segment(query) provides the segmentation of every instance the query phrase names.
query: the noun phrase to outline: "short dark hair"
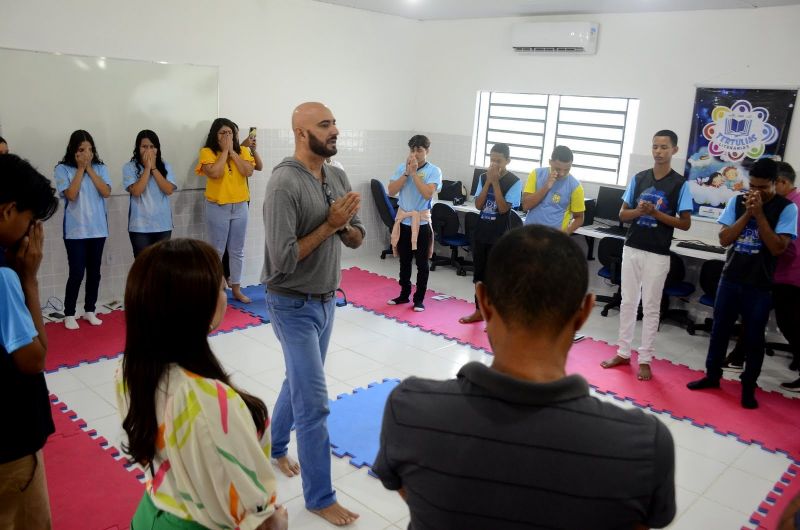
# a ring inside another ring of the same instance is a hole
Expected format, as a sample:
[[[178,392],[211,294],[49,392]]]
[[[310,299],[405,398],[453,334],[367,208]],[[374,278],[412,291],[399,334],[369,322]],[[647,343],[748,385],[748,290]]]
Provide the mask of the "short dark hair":
[[[423,135],[413,135],[408,142],[408,146],[410,149],[414,149],[418,147],[422,147],[425,149],[429,149],[431,144],[429,138]]]
[[[795,171],[792,166],[788,163],[781,161],[777,162],[777,177],[782,178],[790,182],[791,184],[795,183],[796,176]]]
[[[658,137],[668,137],[673,147],[678,146],[678,136],[674,131],[665,129],[664,130],[660,130],[654,134],[653,138]]]
[[[773,182],[777,181],[778,171],[778,166],[776,162],[769,158],[761,158],[756,160],[749,169],[749,176],[752,177],[764,179]]]
[[[550,160],[553,160],[568,163],[572,163],[574,158],[571,149],[566,146],[561,145],[555,147],[551,155]]]
[[[55,188],[51,185],[50,180],[41,174],[27,161],[14,154],[5,154],[0,157],[0,204],[15,202],[18,211],[32,211],[35,220],[47,220],[56,212],[58,205]]]
[[[6,143],[7,145],[7,141],[1,136],[0,137],[0,143]]]
[[[217,135],[222,128],[226,126],[232,130],[233,150],[237,153],[241,154],[241,149],[238,138],[238,125],[230,119],[224,118],[217,118],[212,122],[204,147],[211,149],[214,153],[220,153],[221,149]]]
[[[562,231],[539,225],[531,225],[508,231],[494,246],[489,255],[484,283],[488,298],[506,324],[511,325],[517,324],[530,329],[534,328],[554,333],[565,325],[581,307],[588,288],[588,266],[582,249]]]
[[[510,149],[508,144],[502,143],[496,143],[491,147],[490,153],[497,153],[503,156],[506,160],[510,160]]]

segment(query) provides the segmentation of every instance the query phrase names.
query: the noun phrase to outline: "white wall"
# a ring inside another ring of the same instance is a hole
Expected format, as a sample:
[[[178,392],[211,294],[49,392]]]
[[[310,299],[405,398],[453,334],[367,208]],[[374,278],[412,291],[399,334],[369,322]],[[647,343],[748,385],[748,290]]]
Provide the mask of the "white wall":
[[[415,126],[417,130],[463,136],[464,161],[468,160],[476,93],[481,90],[640,98],[641,102],[633,155],[650,160],[650,144],[653,132],[666,128],[675,130],[684,149],[688,136],[696,86],[799,87],[800,83],[797,52],[800,47],[800,6],[774,8],[634,14],[620,14],[423,22],[418,76],[425,81],[417,95]],[[511,24],[524,20],[535,21],[562,20],[586,20],[600,23],[597,55],[575,56],[540,56],[516,54],[510,47]],[[790,130],[786,159],[800,164],[800,116],[795,116]],[[676,157],[674,167],[682,172],[684,160],[682,152]],[[455,171],[471,175],[465,163]]]

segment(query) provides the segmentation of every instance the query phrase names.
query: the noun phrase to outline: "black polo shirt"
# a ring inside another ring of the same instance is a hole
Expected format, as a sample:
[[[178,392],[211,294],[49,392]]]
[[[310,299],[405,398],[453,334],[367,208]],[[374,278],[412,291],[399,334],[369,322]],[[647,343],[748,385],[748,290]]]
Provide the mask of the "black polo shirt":
[[[412,377],[402,382],[388,398],[384,414],[380,448],[373,469],[388,490],[404,488],[411,513],[410,530],[555,528],[576,529],[632,529],[637,522],[657,529],[670,523],[675,515],[674,448],[669,430],[654,417],[637,410],[625,410],[590,396],[587,382],[580,375],[571,375],[553,383],[539,384],[513,378],[474,361],[461,368],[456,380],[436,381]]]

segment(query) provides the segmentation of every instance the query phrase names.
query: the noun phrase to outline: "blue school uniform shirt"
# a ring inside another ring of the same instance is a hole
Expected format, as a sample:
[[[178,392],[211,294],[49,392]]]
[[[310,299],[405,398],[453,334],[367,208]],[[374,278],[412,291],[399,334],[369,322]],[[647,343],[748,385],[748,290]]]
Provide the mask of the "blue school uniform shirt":
[[[499,212],[497,206],[494,194],[494,189],[492,186],[487,193],[486,203],[480,215],[482,219],[488,220],[492,221],[497,218]],[[512,209],[519,207],[521,201],[522,185],[522,181],[520,179],[508,189],[504,197],[506,202],[512,205]],[[475,198],[481,194],[483,185],[483,179],[480,179],[477,185],[475,193]]]
[[[758,254],[764,245],[759,233],[756,220],[752,217],[745,228],[735,242],[733,247],[734,251],[743,254]],[[790,204],[781,211],[774,231],[777,234],[782,234],[789,235],[793,240],[797,238],[797,227],[798,211],[796,205]],[[733,225],[737,221],[736,212],[736,201],[733,197],[727,203],[717,222],[722,225],[729,226]]]
[[[398,203],[399,207],[406,211],[423,211],[431,208],[431,200],[426,200],[421,194],[413,181],[411,176],[409,176],[407,182],[400,191]],[[427,161],[426,164],[417,170],[417,174],[422,174],[423,181],[427,184],[436,184],[436,192],[440,191],[442,186],[442,173],[440,168]],[[393,181],[400,179],[405,171],[406,166],[404,162],[398,166],[390,180]],[[411,225],[411,219],[405,219],[401,222],[406,225]],[[424,220],[421,224],[428,224]]]
[[[84,175],[78,195],[74,201],[67,200],[64,193],[76,175],[77,168],[63,164],[58,164],[55,169],[56,189],[65,200],[64,217],[64,239],[77,239],[100,238],[108,237],[107,211],[105,200],[100,194],[88,174]],[[105,183],[111,186],[107,168],[104,164],[92,164],[93,170]]]
[[[565,178],[556,180],[553,186],[537,206],[527,212],[524,225],[544,225],[560,230],[565,230],[568,226],[574,213],[585,212],[584,191],[582,185],[573,175],[569,174]],[[535,168],[529,176],[524,189],[525,193],[533,193],[545,186],[549,177],[550,167]]]
[[[6,354],[10,354],[19,349],[32,343],[34,338],[38,336],[32,318],[26,305],[19,278],[13,270],[7,267],[0,267],[0,348],[4,349]]]
[[[174,228],[169,197],[159,188],[155,178],[151,175],[143,193],[137,197],[130,195],[128,231],[138,233],[152,233],[170,231]],[[138,180],[143,169],[134,161],[130,161],[123,166],[123,186],[126,190]],[[170,164],[165,162],[166,178],[173,186],[173,190],[178,188]]]

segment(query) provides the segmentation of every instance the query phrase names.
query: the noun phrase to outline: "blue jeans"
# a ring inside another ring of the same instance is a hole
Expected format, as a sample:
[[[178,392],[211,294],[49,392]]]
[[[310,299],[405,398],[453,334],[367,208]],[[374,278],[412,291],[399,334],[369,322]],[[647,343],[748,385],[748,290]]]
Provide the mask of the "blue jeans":
[[[272,458],[280,458],[286,455],[292,424],[296,429],[296,433],[304,497],[307,509],[314,510],[325,508],[337,501],[332,486],[331,471],[330,441],[327,426],[329,410],[324,364],[334,321],[335,298],[323,303],[318,300],[302,299],[266,293],[266,302],[274,332],[282,345],[286,368],[286,376],[271,416]]]
[[[236,203],[220,205],[206,200],[206,220],[209,244],[216,250],[221,260],[227,247],[230,261],[230,284],[239,285],[241,281],[243,267],[245,238],[248,221],[249,210],[247,201]]]
[[[712,330],[706,364],[708,378],[719,380],[722,376],[722,367],[727,351],[730,338],[737,319],[741,314],[742,320],[742,328],[740,336],[746,353],[745,368],[740,378],[743,385],[754,387],[760,374],[764,355],[764,333],[772,305],[771,290],[732,282],[722,279],[719,284],[715,300]]]

